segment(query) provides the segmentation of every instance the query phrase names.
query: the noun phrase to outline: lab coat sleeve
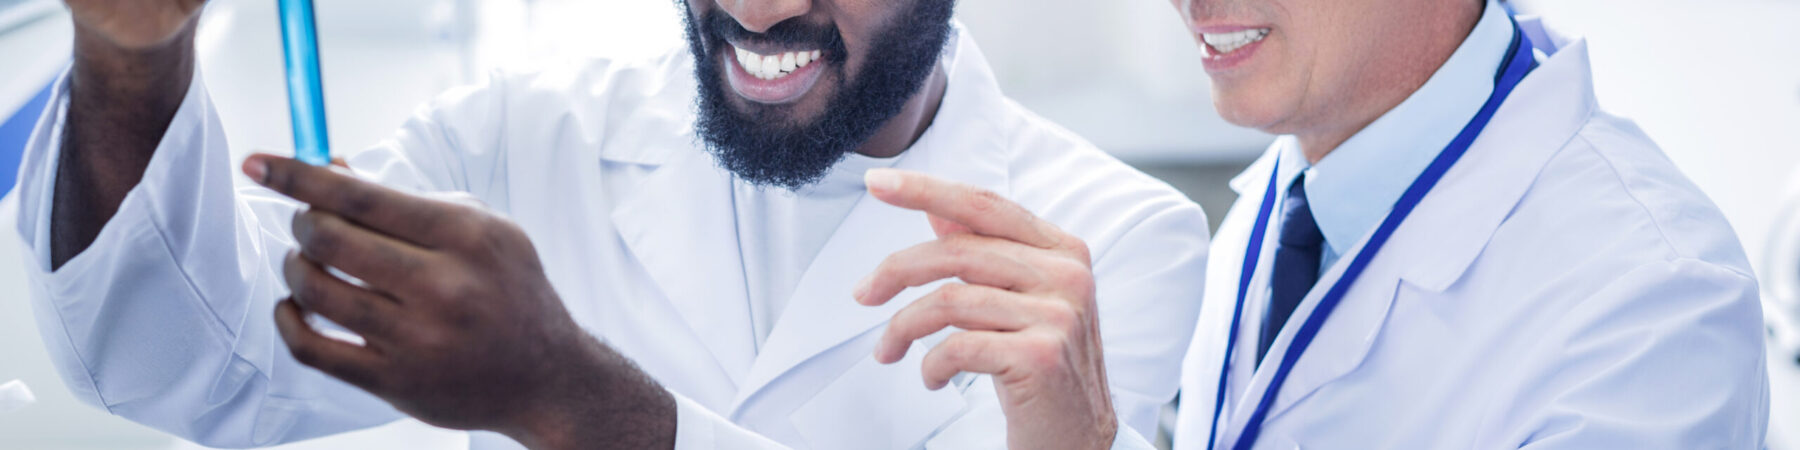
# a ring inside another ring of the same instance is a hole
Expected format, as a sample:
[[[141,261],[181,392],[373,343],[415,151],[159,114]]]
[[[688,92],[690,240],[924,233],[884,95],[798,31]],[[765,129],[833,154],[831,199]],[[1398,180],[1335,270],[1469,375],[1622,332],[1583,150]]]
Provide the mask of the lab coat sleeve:
[[[1168,199],[1169,204],[1130,227],[1122,237],[1094,255],[1097,302],[1100,308],[1100,324],[1108,377],[1116,413],[1121,423],[1120,434],[1132,432],[1146,441],[1156,436],[1163,406],[1173,401],[1179,388],[1181,366],[1194,330],[1201,302],[1209,241],[1208,223],[1201,209],[1183,197]]]
[[[281,258],[293,247],[289,227],[295,203],[238,177],[217,115],[198,72],[142,178],[89,248],[53,272],[49,267],[49,240],[56,167],[68,100],[67,74],[28,145],[21,171],[19,234],[25,241],[34,315],[65,384],[83,401],[129,419],[204,445],[223,447],[264,446],[374,426],[403,416],[378,398],[295,362],[273,328],[273,305],[288,293],[280,275]],[[374,176],[417,189],[428,189],[436,181],[406,163],[408,157],[395,149],[406,144],[429,145],[429,140],[400,138],[359,157],[373,162]],[[416,118],[407,130],[439,128]]]
[[[1750,275],[1694,259],[1677,259],[1638,267],[1567,312],[1553,332],[1545,337],[1546,360],[1525,366],[1535,368],[1519,377],[1522,395],[1514,407],[1513,426],[1504,428],[1513,435],[1476,440],[1500,447],[1547,449],[1633,448],[1640,449],[1761,448],[1767,425],[1768,389],[1757,284]]]
[[[670,392],[677,402],[677,426],[674,450],[770,450],[787,448],[781,444],[731,423],[702,405],[677,393]]]

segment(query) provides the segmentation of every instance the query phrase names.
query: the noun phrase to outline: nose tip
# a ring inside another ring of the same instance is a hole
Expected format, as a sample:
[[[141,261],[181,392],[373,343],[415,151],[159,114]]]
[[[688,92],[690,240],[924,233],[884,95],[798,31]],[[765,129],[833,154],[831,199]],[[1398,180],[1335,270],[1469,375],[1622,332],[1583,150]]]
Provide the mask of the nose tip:
[[[810,10],[812,0],[717,0],[722,7],[747,30],[756,33],[763,33],[781,22],[804,15]]]

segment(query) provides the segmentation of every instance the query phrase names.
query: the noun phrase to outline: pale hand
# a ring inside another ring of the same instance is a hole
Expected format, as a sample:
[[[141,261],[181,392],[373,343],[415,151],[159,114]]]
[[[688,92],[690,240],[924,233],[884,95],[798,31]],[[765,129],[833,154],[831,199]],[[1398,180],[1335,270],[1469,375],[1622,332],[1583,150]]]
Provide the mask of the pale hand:
[[[889,364],[902,359],[913,341],[950,327],[962,328],[927,353],[921,367],[927,388],[941,389],[959,372],[992,374],[1006,419],[1009,447],[1016,449],[1096,449],[1109,447],[1118,431],[1105,372],[1090,256],[1084,242],[991,191],[911,172],[877,169],[865,175],[870,193],[888,204],[925,212],[939,239],[892,254],[852,294],[863,305],[882,305],[904,289],[955,277],[963,283],[949,283],[896,312],[874,354],[878,361]]]

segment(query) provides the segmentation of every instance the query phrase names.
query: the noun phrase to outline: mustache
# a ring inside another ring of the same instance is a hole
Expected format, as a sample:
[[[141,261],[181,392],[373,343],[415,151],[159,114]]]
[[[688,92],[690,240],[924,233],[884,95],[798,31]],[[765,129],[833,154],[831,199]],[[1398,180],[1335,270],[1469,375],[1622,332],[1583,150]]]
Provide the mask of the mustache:
[[[801,47],[822,49],[826,59],[843,58],[843,38],[834,26],[806,23],[799,20],[789,20],[778,23],[765,32],[758,33],[747,30],[737,20],[721,10],[707,11],[701,21],[701,28],[710,40],[717,44],[728,41],[744,43],[753,42],[788,47]]]

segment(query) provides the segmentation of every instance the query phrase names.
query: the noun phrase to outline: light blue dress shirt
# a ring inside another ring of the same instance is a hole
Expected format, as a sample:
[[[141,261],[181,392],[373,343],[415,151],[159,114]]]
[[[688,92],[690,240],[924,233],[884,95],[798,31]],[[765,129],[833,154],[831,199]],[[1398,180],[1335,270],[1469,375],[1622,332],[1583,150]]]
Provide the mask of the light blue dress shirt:
[[[1494,89],[1494,77],[1511,43],[1513,29],[1506,10],[1495,1],[1489,0],[1475,28],[1449,59],[1412,95],[1327,154],[1316,164],[1309,164],[1294,137],[1286,135],[1278,140],[1280,164],[1278,199],[1285,199],[1286,188],[1304,172],[1308,203],[1326,242],[1320,269],[1327,272],[1335,262],[1379,225],[1405,190],[1477,113]]]

